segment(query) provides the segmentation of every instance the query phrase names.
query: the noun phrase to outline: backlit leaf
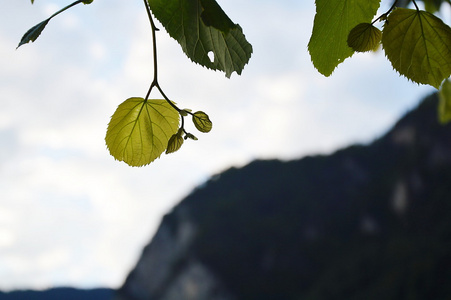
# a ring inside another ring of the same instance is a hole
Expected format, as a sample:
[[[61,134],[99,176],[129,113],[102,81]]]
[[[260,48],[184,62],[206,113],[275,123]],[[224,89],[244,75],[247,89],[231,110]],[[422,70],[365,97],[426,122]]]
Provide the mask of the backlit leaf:
[[[351,56],[354,52],[347,44],[347,40],[350,30],[360,23],[369,23],[376,13],[379,7],[380,0],[316,0],[316,13],[311,37],[308,46],[312,61],[316,69],[325,76],[330,76],[336,67],[347,58]]]
[[[382,44],[386,55],[395,70],[397,70],[400,74],[417,83],[424,84],[428,84],[438,88],[444,79],[451,75],[451,28],[445,24],[438,18],[428,12],[402,8],[396,8],[388,17],[383,29]]]
[[[119,161],[123,161],[131,166],[141,166],[149,164],[161,155],[167,148],[170,137],[176,133],[179,125],[179,114],[166,100],[145,100],[142,98],[130,98],[118,106],[109,123],[105,140],[108,148],[112,156]]]
[[[240,74],[251,57],[252,47],[248,42],[245,37],[240,26],[233,23],[214,0],[148,0],[149,5],[153,13],[165,28],[171,37],[175,39],[180,45],[185,54],[194,62],[213,70],[219,70],[225,72],[226,76],[230,77],[233,72]],[[209,52],[213,53],[214,58],[213,60],[208,56]]]
[[[438,110],[439,114],[439,121],[443,124],[445,124],[451,121],[451,81],[448,79],[443,82],[443,83],[440,89],[439,94],[439,106]]]
[[[347,42],[349,47],[351,47],[354,51],[361,52],[371,51],[376,50],[379,46],[381,39],[382,34],[380,30],[371,24],[369,23],[361,23],[354,27],[351,31],[348,36]]]
[[[165,153],[168,154],[175,152],[180,149],[184,141],[184,139],[182,136],[183,133],[183,129],[179,129],[179,130],[176,134],[172,135],[168,142],[168,145]]]
[[[193,114],[193,118],[192,119],[195,126],[199,131],[206,133],[212,130],[212,123],[209,118],[207,114],[201,111],[198,111]]]

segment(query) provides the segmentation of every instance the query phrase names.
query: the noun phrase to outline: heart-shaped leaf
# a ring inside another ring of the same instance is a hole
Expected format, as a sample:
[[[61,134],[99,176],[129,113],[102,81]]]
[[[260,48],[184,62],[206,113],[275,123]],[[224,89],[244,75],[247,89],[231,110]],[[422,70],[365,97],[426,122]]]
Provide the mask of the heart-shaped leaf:
[[[177,131],[179,124],[179,113],[165,100],[146,100],[142,98],[130,98],[119,105],[112,117],[108,127],[105,140],[108,148],[112,156],[119,161],[123,161],[131,166],[141,166],[149,164],[157,158],[167,149],[169,140]]]
[[[442,81],[451,75],[451,28],[445,24],[438,18],[429,12],[411,9],[396,8],[388,17],[383,29],[382,44],[386,55],[395,70],[397,70],[400,74],[417,83],[424,84],[428,84],[437,88],[441,85]]]

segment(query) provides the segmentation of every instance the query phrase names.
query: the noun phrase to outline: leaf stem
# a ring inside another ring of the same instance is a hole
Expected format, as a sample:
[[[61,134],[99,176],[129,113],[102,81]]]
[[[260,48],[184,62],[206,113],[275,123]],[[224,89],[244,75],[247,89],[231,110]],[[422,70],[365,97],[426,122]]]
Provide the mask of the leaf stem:
[[[154,82],[157,83],[158,73],[157,55],[156,36],[156,31],[159,31],[154,22],[152,17],[150,8],[149,4],[147,0],[143,0],[151,27],[152,33],[153,54],[154,72],[154,78],[151,86],[154,85]]]
[[[70,8],[74,6],[83,2],[83,0],[78,0],[69,5],[63,8],[52,15],[47,19],[49,20],[61,13]]]
[[[152,33],[153,56],[154,72],[153,76],[153,80],[146,95],[145,100],[147,100],[153,88],[156,87],[164,98],[176,111],[180,113],[182,111],[171,101],[170,101],[163,91],[158,82],[158,64],[157,53],[156,32],[160,30],[156,27],[154,20],[153,22],[153,20],[149,4],[147,0],[143,0],[151,27]],[[182,125],[183,123],[183,116],[181,116],[182,118]]]
[[[384,19],[384,21],[387,17],[396,6],[396,5],[398,1],[399,0],[395,0],[394,2],[387,12],[384,13],[374,20],[374,21],[370,24],[375,25],[373,24],[379,20]]]

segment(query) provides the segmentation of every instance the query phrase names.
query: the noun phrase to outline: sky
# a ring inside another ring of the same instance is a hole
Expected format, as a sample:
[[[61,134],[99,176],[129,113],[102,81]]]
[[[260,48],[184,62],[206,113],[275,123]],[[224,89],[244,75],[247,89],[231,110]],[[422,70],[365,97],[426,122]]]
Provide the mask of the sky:
[[[314,154],[326,154],[353,143],[367,143],[380,136],[433,89],[410,82],[393,71],[383,52],[356,54],[338,67],[331,77],[324,77],[313,68],[307,49],[315,12],[314,1],[286,0],[222,0],[218,2],[235,23],[239,23],[254,49],[253,56],[240,77],[234,73],[229,80],[221,72],[213,72],[191,62],[164,30],[158,31],[159,82],[165,93],[181,107],[205,111],[213,122],[213,129],[209,134],[195,133],[199,141],[186,141],[179,152],[162,156],[150,165],[139,168],[130,167],[109,155],[104,140],[107,124],[117,106],[129,97],[144,97],[151,82],[153,69],[149,23],[142,1],[96,0],[90,5],[78,5],[52,20],[36,42],[15,50],[21,37],[27,30],[70,2],[66,1],[38,0],[32,6],[29,0],[4,1],[0,1],[0,290],[25,288],[42,289],[56,286],[95,287],[119,287],[138,259],[142,249],[151,239],[164,215],[195,187],[214,175],[232,166],[240,167],[255,159],[295,159]],[[161,98],[157,93],[151,97]]]

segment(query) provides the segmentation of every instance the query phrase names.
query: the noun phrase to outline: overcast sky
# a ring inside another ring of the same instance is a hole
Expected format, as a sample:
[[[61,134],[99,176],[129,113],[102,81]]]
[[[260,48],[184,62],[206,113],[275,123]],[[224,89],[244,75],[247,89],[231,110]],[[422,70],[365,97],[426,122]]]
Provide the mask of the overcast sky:
[[[206,111],[213,122],[213,130],[207,134],[195,133],[199,141],[186,141],[179,153],[163,156],[147,167],[133,168],[110,157],[104,142],[106,127],[117,105],[129,97],[144,97],[152,78],[152,57],[148,22],[142,1],[98,0],[88,6],[80,5],[52,20],[37,42],[16,48],[22,34],[70,1],[36,0],[33,6],[29,0],[11,1],[2,0],[0,7],[0,289],[37,288],[66,285],[81,287],[107,286],[118,287],[137,260],[144,245],[149,242],[163,216],[197,185],[230,166],[242,166],[254,159],[294,159],[308,154],[327,153],[355,142],[366,143],[381,135],[402,115],[433,90],[398,77],[382,53],[357,55],[343,63],[329,79],[317,73],[311,64],[307,49],[315,11],[313,0],[223,0],[218,2],[234,21],[241,25],[247,38],[253,45],[254,53],[242,76],[232,75],[231,79],[190,62],[175,42],[163,30],[158,33],[159,65],[159,81],[166,94],[181,107]]]

